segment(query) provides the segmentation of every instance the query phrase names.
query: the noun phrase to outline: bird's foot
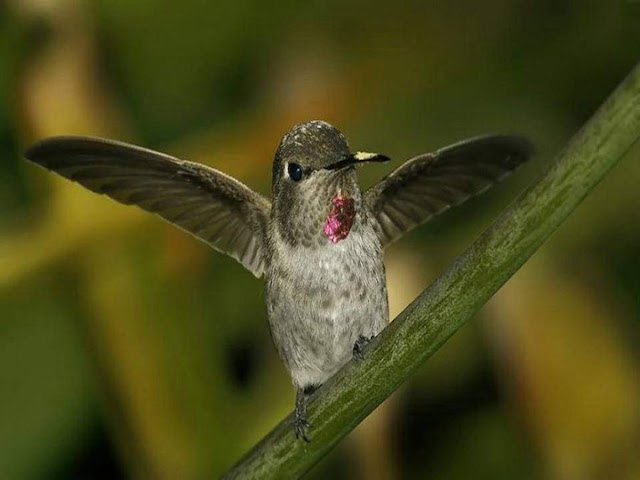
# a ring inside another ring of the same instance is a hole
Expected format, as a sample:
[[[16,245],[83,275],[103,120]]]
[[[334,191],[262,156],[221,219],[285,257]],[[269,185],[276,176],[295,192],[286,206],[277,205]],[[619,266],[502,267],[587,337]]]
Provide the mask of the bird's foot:
[[[307,435],[307,430],[311,425],[307,420],[305,415],[299,413],[297,409],[296,410],[294,424],[294,431],[297,439],[301,439],[308,443],[311,442]]]
[[[296,404],[294,418],[294,431],[297,439],[301,439],[308,443],[311,442],[307,435],[307,429],[311,427],[311,424],[307,421],[306,403],[307,397],[316,389],[313,387],[309,387],[297,390],[296,399]]]
[[[360,335],[354,344],[353,349],[353,358],[359,361],[364,359],[364,351],[365,347],[369,344],[372,337],[367,337]]]

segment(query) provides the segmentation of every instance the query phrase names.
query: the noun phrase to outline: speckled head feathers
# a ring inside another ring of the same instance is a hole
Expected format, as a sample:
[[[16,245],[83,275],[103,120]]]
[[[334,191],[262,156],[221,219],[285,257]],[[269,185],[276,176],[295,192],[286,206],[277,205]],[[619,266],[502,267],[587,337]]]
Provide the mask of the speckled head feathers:
[[[282,139],[276,151],[273,168],[273,177],[274,183],[280,176],[285,163],[290,162],[295,162],[314,169],[319,169],[338,161],[350,154],[349,147],[345,137],[340,131],[325,121],[315,120],[294,126]]]

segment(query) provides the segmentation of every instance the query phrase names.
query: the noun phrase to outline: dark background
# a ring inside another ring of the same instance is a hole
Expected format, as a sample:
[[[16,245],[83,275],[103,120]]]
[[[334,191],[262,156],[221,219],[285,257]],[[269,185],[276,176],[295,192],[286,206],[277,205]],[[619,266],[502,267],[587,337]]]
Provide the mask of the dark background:
[[[214,166],[268,195],[271,159],[280,137],[295,124],[320,117],[340,127],[354,149],[386,152],[395,162],[361,170],[365,187],[411,156],[477,134],[514,131],[528,136],[537,144],[538,156],[500,187],[417,230],[386,251],[392,317],[429,284],[554,157],[640,58],[640,3],[632,1],[532,1],[374,2],[356,1],[269,2],[12,0],[0,2],[0,479],[99,478],[202,478],[220,475],[293,408],[293,389],[270,341],[261,284],[235,262],[149,214],[116,204],[24,162],[20,154],[34,140],[54,134],[90,134],[130,141]],[[640,479],[640,151],[632,150],[555,234],[476,317],[387,402],[310,473],[308,478],[567,479]]]

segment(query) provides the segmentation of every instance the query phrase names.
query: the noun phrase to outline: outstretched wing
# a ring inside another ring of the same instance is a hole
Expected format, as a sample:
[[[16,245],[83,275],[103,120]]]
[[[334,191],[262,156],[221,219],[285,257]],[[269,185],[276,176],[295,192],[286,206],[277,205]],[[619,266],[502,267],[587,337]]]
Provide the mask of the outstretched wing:
[[[471,197],[487,190],[490,186],[506,177],[510,172],[529,158],[533,150],[530,142],[522,137],[502,135],[471,138],[436,151],[418,156],[408,161],[364,193],[364,201],[377,218],[380,228],[378,233],[384,247],[415,227],[451,207],[459,204]]]
[[[84,137],[52,137],[36,143],[24,154],[28,159],[63,176],[79,183],[92,191],[107,195],[123,204],[133,204],[158,215],[206,242],[216,249],[235,258],[258,278],[264,272],[264,245],[265,229],[270,207],[269,201],[236,180],[216,170],[200,164],[182,160],[150,150],[110,140]]]

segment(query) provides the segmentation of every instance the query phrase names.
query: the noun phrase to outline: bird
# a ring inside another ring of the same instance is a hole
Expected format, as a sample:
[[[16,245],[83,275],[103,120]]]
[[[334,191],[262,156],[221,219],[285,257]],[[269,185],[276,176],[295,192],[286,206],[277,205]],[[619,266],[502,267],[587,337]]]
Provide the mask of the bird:
[[[443,148],[411,158],[367,190],[360,190],[355,166],[390,160],[385,154],[351,151],[344,135],[332,125],[319,119],[296,125],[282,137],[273,159],[271,200],[215,168],[118,141],[90,137],[66,136],[45,138],[32,145],[25,153],[26,159],[123,204],[134,205],[158,215],[233,258],[258,278],[264,277],[267,318],[273,343],[291,378],[296,394],[293,426],[296,437],[308,442],[310,431],[306,407],[309,396],[352,358],[361,359],[369,341],[383,330],[390,320],[383,253],[386,247],[420,224],[488,189],[530,158],[533,146],[527,138],[514,135],[489,135],[470,138]]]

